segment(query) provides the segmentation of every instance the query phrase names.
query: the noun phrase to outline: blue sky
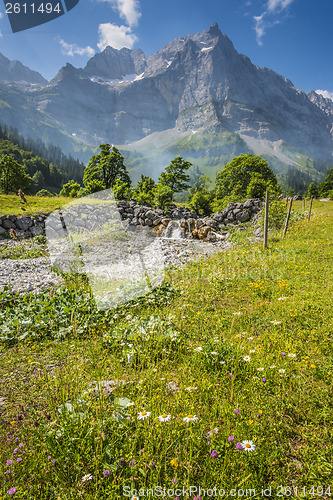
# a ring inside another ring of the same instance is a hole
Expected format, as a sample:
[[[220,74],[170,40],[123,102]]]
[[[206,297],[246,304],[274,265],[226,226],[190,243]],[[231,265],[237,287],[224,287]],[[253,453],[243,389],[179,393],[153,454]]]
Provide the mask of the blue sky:
[[[232,41],[238,52],[246,54],[256,65],[269,67],[291,80],[296,87],[305,91],[321,89],[333,98],[333,68],[332,59],[333,37],[333,0],[151,0],[81,0],[75,8],[61,17],[43,25],[23,32],[13,34],[1,2],[0,13],[0,52],[10,59],[17,59],[49,79],[53,78],[59,69],[68,62],[77,67],[83,67],[89,58],[108,44],[118,48],[125,46],[132,48],[141,48],[147,55],[157,51],[174,38],[203,31],[216,21],[221,29]]]

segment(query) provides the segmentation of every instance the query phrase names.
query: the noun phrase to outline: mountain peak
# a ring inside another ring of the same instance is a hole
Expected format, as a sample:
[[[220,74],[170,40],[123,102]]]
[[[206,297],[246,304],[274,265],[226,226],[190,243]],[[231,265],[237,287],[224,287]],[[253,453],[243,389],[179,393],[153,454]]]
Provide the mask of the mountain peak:
[[[20,82],[35,83],[45,85],[49,82],[39,73],[30,69],[17,60],[11,61],[2,54],[0,52],[0,81]]]

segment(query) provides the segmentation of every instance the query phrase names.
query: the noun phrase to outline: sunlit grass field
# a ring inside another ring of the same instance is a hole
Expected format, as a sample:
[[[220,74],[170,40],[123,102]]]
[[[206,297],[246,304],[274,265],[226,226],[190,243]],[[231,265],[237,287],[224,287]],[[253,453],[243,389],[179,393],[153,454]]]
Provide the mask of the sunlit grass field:
[[[60,197],[47,197],[27,196],[28,203],[26,204],[22,202],[18,195],[8,195],[0,194],[0,215],[4,215],[7,214],[19,216],[36,214],[36,212],[50,212],[72,201],[72,198]],[[25,208],[23,211],[21,207]]]
[[[181,269],[168,269],[164,285],[148,296],[109,311],[97,311],[85,280],[68,276],[64,286],[37,296],[16,296],[8,290],[0,293],[1,348],[0,353],[0,412],[0,498],[35,499],[102,499],[141,498],[188,499],[257,497],[282,498],[330,498],[333,493],[332,378],[333,202],[314,202],[311,222],[303,219],[292,224],[285,238],[278,232],[269,234],[269,248],[263,252],[261,242],[255,243],[246,236],[238,237],[236,247]],[[296,209],[302,212],[302,202],[296,202]]]

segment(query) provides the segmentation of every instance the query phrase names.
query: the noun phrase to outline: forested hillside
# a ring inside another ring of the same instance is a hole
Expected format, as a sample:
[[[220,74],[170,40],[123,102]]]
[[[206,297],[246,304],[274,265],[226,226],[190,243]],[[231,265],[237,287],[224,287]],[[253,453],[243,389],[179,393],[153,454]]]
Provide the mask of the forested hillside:
[[[42,189],[47,189],[53,193],[58,193],[61,189],[63,184],[72,179],[77,182],[81,183],[85,166],[78,160],[73,158],[71,155],[67,156],[63,154],[59,146],[51,144],[46,145],[40,140],[26,139],[15,129],[0,125],[0,157],[7,155],[11,156],[20,164],[26,166],[26,173],[32,178],[31,187],[31,192],[36,192]]]

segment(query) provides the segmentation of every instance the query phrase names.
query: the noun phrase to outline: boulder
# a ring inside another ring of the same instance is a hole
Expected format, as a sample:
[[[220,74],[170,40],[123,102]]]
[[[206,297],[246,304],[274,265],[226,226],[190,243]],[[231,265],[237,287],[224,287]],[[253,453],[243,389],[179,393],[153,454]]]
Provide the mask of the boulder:
[[[206,238],[208,234],[211,230],[212,229],[208,226],[202,226],[198,229],[197,230],[197,234],[200,240],[202,240]]]
[[[8,218],[6,219],[2,222],[2,227],[7,230],[12,229],[10,228],[15,229],[16,227],[15,223]]]
[[[251,212],[248,210],[242,210],[236,217],[238,222],[243,223],[249,221],[251,218]]]

